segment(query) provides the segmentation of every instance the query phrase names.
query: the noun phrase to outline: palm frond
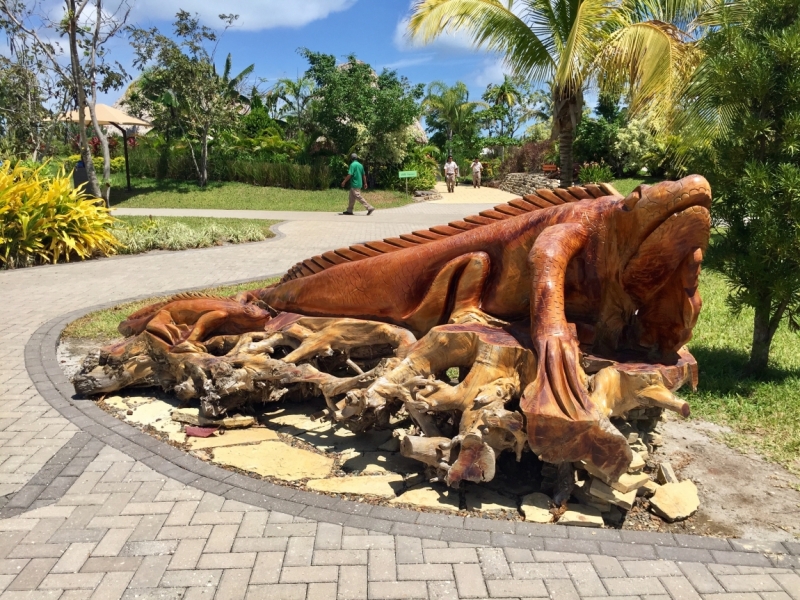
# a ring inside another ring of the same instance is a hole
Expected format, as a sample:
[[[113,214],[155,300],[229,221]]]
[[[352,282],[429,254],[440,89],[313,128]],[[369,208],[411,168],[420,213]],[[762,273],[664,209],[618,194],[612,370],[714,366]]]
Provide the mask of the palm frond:
[[[502,54],[506,64],[516,75],[528,79],[541,81],[554,71],[555,65],[547,48],[528,25],[509,8],[509,3],[504,3],[499,0],[417,0],[413,6],[408,28],[410,37],[428,44],[443,33],[462,30],[468,33],[477,47]]]
[[[598,79],[602,88],[618,90],[627,84],[629,92],[629,107],[632,114],[637,115],[647,114],[653,122],[665,122],[678,100],[699,60],[700,54],[695,44],[687,41],[683,33],[671,24],[657,21],[628,24],[612,34],[596,62],[599,75]]]
[[[631,21],[635,22],[656,21],[668,22],[687,32],[695,20],[718,4],[722,0],[623,0],[623,7],[631,16]]]
[[[677,134],[672,150],[676,157],[676,162],[681,163],[690,153],[710,147],[712,142],[726,135],[737,116],[747,112],[747,106],[743,96],[721,88],[718,83],[719,75],[713,60],[707,58],[697,68],[690,83],[683,94],[680,111],[674,120],[673,127]]]
[[[230,52],[227,56],[224,67],[223,80],[227,82],[229,78],[232,66],[232,56]]]
[[[574,3],[577,7],[575,14],[571,19],[572,25],[564,47],[560,53],[560,59],[554,80],[556,87],[571,90],[582,89],[586,80],[591,76],[590,70],[609,32],[624,24],[622,18],[609,0],[585,0]],[[558,0],[565,3],[565,0]]]
[[[229,80],[229,86],[233,88],[233,87],[237,87],[242,83],[245,78],[251,74],[254,70],[254,64],[251,64],[243,70],[231,80]]]

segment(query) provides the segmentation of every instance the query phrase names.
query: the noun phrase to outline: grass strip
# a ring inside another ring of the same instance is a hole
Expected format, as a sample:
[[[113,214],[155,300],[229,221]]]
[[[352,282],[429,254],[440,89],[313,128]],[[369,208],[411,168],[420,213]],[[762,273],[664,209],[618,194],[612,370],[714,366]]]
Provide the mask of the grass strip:
[[[200,188],[193,182],[139,178],[132,178],[132,191],[128,193],[120,179],[112,195],[113,207],[138,208],[173,208],[196,209],[251,210],[340,212],[345,210],[348,202],[348,192],[339,188],[319,191],[299,190],[257,186],[236,182],[209,182],[205,188]],[[401,192],[378,190],[364,192],[365,199],[378,209],[403,206],[412,202]]]

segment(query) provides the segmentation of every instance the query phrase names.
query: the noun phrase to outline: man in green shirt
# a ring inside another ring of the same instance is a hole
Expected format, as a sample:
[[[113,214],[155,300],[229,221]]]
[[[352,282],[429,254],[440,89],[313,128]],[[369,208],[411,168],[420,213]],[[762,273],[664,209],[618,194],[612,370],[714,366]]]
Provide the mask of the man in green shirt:
[[[360,190],[368,187],[363,166],[358,160],[357,156],[354,152],[351,156],[352,161],[347,176],[343,181],[340,187],[344,188],[350,181],[349,203],[347,210],[339,214],[346,215],[353,215],[353,209],[356,201],[362,204],[367,210],[367,216],[371,215],[375,210],[363,197]]]

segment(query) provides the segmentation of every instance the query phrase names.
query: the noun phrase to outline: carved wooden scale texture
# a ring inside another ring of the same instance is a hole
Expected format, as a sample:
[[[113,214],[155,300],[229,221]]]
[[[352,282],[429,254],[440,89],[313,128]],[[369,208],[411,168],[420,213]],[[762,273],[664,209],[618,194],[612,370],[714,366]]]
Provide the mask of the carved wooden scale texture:
[[[493,479],[497,454],[509,449],[519,458],[527,446],[541,459],[554,464],[585,461],[613,480],[626,470],[631,460],[630,446],[608,419],[642,406],[664,407],[688,416],[689,406],[673,394],[684,383],[697,384],[697,365],[685,347],[702,307],[697,282],[709,238],[711,193],[706,179],[696,176],[638,188],[625,198],[607,184],[540,191],[463,220],[401,236],[330,251],[298,263],[276,285],[223,299],[185,293],[137,312],[119,326],[126,338],[89,357],[73,383],[80,394],[100,394],[131,386],[159,386],[186,401],[199,401],[202,415],[213,419],[254,404],[324,395],[327,407],[324,418],[346,424],[355,431],[386,427],[400,414],[413,420],[412,434],[402,438],[401,453],[424,463],[449,485]]]

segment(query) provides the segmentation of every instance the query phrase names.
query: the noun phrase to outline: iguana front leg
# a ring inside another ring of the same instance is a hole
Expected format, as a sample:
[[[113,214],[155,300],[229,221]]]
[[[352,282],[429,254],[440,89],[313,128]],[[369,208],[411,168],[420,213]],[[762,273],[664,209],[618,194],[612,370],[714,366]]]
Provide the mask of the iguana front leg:
[[[580,351],[578,342],[571,332],[565,315],[564,284],[568,264],[585,246],[589,237],[589,230],[581,224],[568,223],[551,226],[538,236],[528,258],[532,277],[531,302],[531,337],[537,357],[537,375],[535,381],[527,386],[520,405],[526,417],[529,443],[534,452],[547,462],[560,463],[565,461],[588,460],[610,476],[616,477],[626,469],[632,458],[627,442],[593,404],[586,388],[586,378],[580,365]]]

